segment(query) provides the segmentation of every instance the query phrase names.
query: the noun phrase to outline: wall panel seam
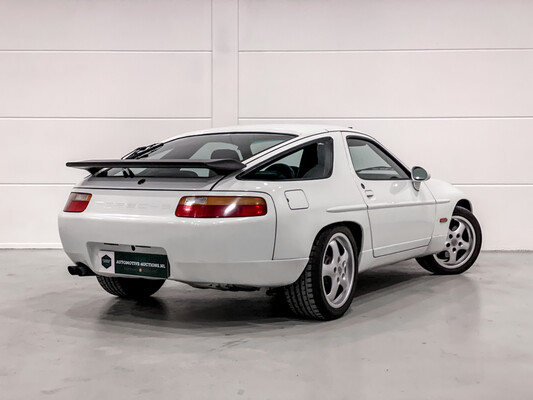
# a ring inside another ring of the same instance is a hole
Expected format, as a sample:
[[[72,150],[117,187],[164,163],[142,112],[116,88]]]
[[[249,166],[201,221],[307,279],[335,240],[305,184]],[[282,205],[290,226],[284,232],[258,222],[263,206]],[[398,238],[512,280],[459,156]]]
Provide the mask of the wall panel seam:
[[[533,48],[526,47],[528,48],[447,48],[441,49],[435,48],[415,49],[417,48],[409,49],[342,49],[337,50],[331,49],[311,49],[307,50],[295,49],[271,49],[267,50],[255,49],[246,49],[238,50],[242,53],[331,53],[335,54],[342,53],[359,53],[392,52],[396,53],[409,52],[489,52],[493,51],[497,52],[520,51],[531,51]]]
[[[192,121],[206,121],[211,120],[211,117],[144,117],[79,117],[70,117],[48,116],[0,116],[0,120],[169,120]]]
[[[533,116],[489,116],[431,116],[421,117],[413,116],[397,117],[375,116],[354,116],[332,117],[327,116],[317,117],[316,116],[310,117],[301,116],[297,117],[287,116],[279,116],[275,117],[269,116],[259,116],[255,117],[249,116],[238,118],[241,120],[418,120],[463,119],[469,120],[470,119],[533,119]]]
[[[240,70],[240,56],[241,52],[240,43],[240,13],[241,5],[240,0],[237,0],[237,83],[237,104],[236,117],[237,119],[236,124],[239,125],[240,115],[240,83],[241,79]]]
[[[214,105],[214,54],[213,50],[214,46],[214,38],[213,15],[213,2],[216,0],[211,0],[210,14],[211,38],[211,72],[210,70],[211,77],[210,94],[211,94],[210,98],[211,112],[211,127],[213,127]]]
[[[212,52],[212,50],[143,50],[139,49],[133,50],[122,50],[118,49],[114,50],[74,50],[76,49],[68,50],[22,50],[14,50],[0,49],[0,53],[91,53],[89,54],[96,53],[98,54],[103,53],[134,53],[151,54],[149,53],[160,54],[173,53],[180,54],[208,54]]]

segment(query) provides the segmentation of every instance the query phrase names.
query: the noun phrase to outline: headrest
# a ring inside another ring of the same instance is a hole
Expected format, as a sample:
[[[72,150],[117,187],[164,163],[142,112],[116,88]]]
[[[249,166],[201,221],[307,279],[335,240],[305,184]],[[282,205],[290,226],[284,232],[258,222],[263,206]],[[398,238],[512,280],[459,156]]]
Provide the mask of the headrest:
[[[211,155],[211,159],[231,159],[235,160],[240,161],[240,158],[236,150],[230,149],[217,149],[219,150],[214,150]]]

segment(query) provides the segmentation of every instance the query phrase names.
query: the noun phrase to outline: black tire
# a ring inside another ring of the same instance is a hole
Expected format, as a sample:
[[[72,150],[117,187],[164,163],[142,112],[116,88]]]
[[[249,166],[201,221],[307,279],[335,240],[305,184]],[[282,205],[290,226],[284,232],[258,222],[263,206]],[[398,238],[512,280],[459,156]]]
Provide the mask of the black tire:
[[[320,320],[332,320],[341,317],[349,308],[354,296],[358,272],[358,254],[357,245],[351,232],[346,226],[338,226],[322,231],[316,238],[311,251],[308,263],[298,280],[291,285],[284,287],[284,293],[286,302],[293,314],[298,316]],[[322,275],[323,265],[330,241],[336,234],[341,234],[348,239],[352,249],[351,259],[353,263],[352,279],[347,294],[343,303],[337,307],[333,307],[326,298],[326,283]]]
[[[163,285],[165,281],[160,279],[156,280],[137,278],[129,278],[115,277],[99,276],[98,274],[97,279],[102,288],[109,293],[122,298],[131,299],[141,299],[149,297],[158,291]]]
[[[472,233],[475,237],[475,243],[473,249],[465,260],[458,264],[458,268],[451,265],[447,267],[435,259],[443,254],[446,258],[445,252],[421,257],[416,259],[419,264],[425,269],[435,274],[442,275],[451,275],[460,274],[466,271],[474,264],[478,257],[481,249],[482,241],[482,234],[480,225],[476,217],[467,209],[460,207],[456,207],[453,214],[450,224],[452,224],[455,217],[464,218],[470,223],[473,231]]]

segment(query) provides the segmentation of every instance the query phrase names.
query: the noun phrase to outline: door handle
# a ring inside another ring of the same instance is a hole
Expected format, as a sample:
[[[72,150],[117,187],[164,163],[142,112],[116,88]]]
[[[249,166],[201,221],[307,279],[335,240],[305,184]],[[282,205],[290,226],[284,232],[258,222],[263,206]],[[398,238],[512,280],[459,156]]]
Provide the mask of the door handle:
[[[365,190],[365,195],[369,198],[375,197],[374,196],[374,192],[371,190]]]

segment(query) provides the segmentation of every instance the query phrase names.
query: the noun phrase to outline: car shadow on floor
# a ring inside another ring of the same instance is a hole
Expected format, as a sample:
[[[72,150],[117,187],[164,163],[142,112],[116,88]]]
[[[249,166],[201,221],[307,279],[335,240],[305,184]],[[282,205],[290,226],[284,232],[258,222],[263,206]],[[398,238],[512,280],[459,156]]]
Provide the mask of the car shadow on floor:
[[[144,335],[148,333],[155,335],[171,332],[179,332],[187,334],[216,335],[227,332],[259,331],[264,332],[274,329],[317,327],[317,321],[295,318],[287,310],[282,298],[274,296],[267,296],[264,291],[250,292],[224,292],[213,290],[194,289],[182,284],[168,282],[155,297],[142,301],[137,301],[111,298],[94,300],[89,304],[85,301],[75,305],[67,311],[70,318],[85,320],[96,320],[103,330],[131,329],[132,334]],[[326,323],[338,326],[354,323],[353,319],[363,316],[367,321],[378,317],[384,313],[397,312],[401,307],[412,306],[421,300],[413,295],[431,297],[464,285],[472,286],[470,279],[465,276],[441,277],[430,274],[412,262],[407,262],[374,269],[361,273],[358,280],[356,296],[350,309],[344,317],[339,320]],[[462,288],[467,292],[473,289]]]

